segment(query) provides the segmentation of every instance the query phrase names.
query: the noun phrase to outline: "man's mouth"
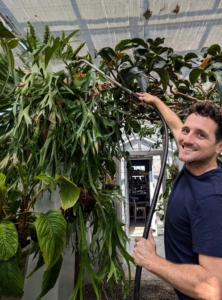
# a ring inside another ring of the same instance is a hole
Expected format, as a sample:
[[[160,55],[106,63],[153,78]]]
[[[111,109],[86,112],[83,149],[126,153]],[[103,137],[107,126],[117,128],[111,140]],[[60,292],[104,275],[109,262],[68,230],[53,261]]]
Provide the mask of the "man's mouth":
[[[192,148],[186,147],[182,145],[182,148],[186,151],[192,152],[196,151],[196,150]]]

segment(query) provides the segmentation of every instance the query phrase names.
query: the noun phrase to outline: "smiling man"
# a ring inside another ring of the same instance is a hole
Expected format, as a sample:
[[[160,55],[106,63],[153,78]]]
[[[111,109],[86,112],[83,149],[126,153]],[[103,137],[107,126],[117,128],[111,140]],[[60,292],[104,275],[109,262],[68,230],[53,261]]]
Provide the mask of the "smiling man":
[[[165,221],[165,249],[166,259],[157,255],[155,243],[151,231],[147,239],[136,237],[133,256],[135,263],[153,273],[174,287],[179,300],[199,299],[222,300],[222,164],[217,158],[222,149],[222,110],[214,104],[204,101],[193,104],[190,108],[184,125],[176,114],[159,99],[147,93],[142,94],[138,93],[139,99],[156,107],[163,116],[177,143],[179,152],[179,159],[185,163],[183,168],[178,175],[174,183],[169,200]]]

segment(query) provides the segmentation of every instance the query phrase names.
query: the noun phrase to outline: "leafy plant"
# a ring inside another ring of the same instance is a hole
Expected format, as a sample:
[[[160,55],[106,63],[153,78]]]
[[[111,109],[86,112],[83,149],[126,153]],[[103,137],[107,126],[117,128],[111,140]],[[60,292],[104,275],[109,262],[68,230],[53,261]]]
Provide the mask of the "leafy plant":
[[[108,82],[106,78],[81,61],[82,58],[92,63],[91,55],[79,56],[80,50],[84,48],[84,43],[73,49],[71,42],[78,31],[74,31],[67,36],[63,31],[60,38],[52,36],[47,25],[43,41],[39,40],[31,23],[29,23],[26,37],[20,39],[0,25],[1,44],[3,51],[0,56],[0,171],[7,175],[7,181],[12,184],[16,166],[21,166],[25,171],[27,179],[26,185],[30,188],[34,182],[34,178],[45,176],[50,179],[50,184],[57,182],[62,190],[66,191],[66,184],[77,187],[80,192],[76,204],[71,200],[62,204],[62,213],[66,220],[68,229],[73,222],[77,238],[74,244],[78,268],[75,273],[75,288],[69,299],[84,298],[82,291],[84,269],[88,273],[98,299],[103,283],[108,280],[111,290],[115,282],[120,282],[124,287],[123,291],[124,297],[129,289],[120,259],[120,254],[128,264],[128,269],[130,274],[129,262],[133,260],[128,254],[124,246],[128,240],[116,215],[115,209],[117,201],[123,201],[119,189],[111,184],[116,172],[115,159],[127,158],[129,154],[124,148],[126,138],[130,138],[133,134],[162,136],[161,123],[152,108],[141,103],[120,88]],[[107,47],[99,50],[97,54],[101,57],[100,69],[133,92],[146,91],[159,97],[183,119],[186,113],[187,108],[192,102],[207,99],[220,105],[221,93],[221,51],[219,45],[214,45],[202,51],[200,55],[189,53],[184,56],[175,54],[172,48],[163,46],[164,38],[149,39],[145,41],[139,38],[122,40],[114,49]],[[25,49],[19,55],[23,64],[19,67],[15,67],[15,58],[13,52],[18,43]],[[87,241],[87,227],[92,227],[91,243]],[[190,75],[188,79],[182,78],[181,74],[185,68]],[[76,65],[73,64],[73,60],[80,62]],[[132,55],[128,54],[132,50]]]
[[[122,201],[118,189],[114,189],[107,178],[113,179],[116,171],[114,157],[119,158],[127,155],[123,148],[124,142],[121,129],[122,125],[118,115],[114,109],[112,97],[107,82],[103,80],[92,70],[88,66],[82,65],[73,66],[72,60],[80,58],[78,54],[83,45],[75,49],[71,48],[69,41],[78,32],[76,31],[67,36],[63,32],[61,37],[52,37],[47,26],[43,41],[37,39],[33,26],[29,23],[26,37],[19,40],[24,49],[20,56],[22,66],[11,70],[10,66],[14,61],[14,57],[10,42],[7,37],[2,36],[1,41],[4,51],[1,55],[0,64],[5,71],[2,75],[2,93],[0,97],[0,115],[1,131],[0,146],[1,150],[0,161],[1,171],[5,173],[10,183],[14,181],[14,173],[11,166],[20,166],[20,178],[25,173],[25,180],[26,194],[29,198],[28,210],[35,201],[30,195],[36,178],[47,180],[54,188],[55,180],[60,189],[62,205],[62,213],[65,217],[68,232],[73,224],[76,231],[76,240],[74,244],[76,259],[79,270],[75,271],[75,287],[70,299],[83,298],[82,289],[84,283],[83,274],[87,272],[94,286],[95,294],[99,297],[102,284],[108,280],[111,288],[116,280],[124,285],[123,293],[125,296],[129,289],[120,260],[120,254],[127,261],[130,273],[129,261],[133,261],[124,247],[128,239],[116,215],[115,206],[118,201]],[[60,257],[56,265],[50,265],[49,273],[43,274],[43,284],[39,299],[47,292],[52,275],[58,273],[61,262]],[[41,244],[36,270],[41,266],[45,257],[42,253],[41,248],[45,243],[44,239]],[[93,227],[92,244],[87,244],[87,226]],[[32,222],[34,229],[38,226],[40,217]],[[91,61],[90,55],[86,54],[83,58]],[[68,199],[63,202],[63,193]],[[98,268],[98,273],[93,272],[94,268]],[[14,35],[10,40],[18,40]],[[73,185],[77,190],[73,195]],[[11,53],[6,58],[6,52]],[[102,240],[105,233],[106,240]]]
[[[42,290],[38,298],[39,299],[49,291],[54,285],[58,277],[62,261],[62,252],[65,245],[66,221],[61,211],[51,210],[45,213],[38,212],[32,209],[35,203],[43,192],[51,188],[55,189],[59,184],[61,193],[61,204],[63,208],[69,205],[73,206],[78,199],[79,191],[77,187],[65,177],[59,176],[55,179],[49,176],[42,174],[34,177],[26,172],[25,168],[18,164],[14,164],[7,177],[2,173],[0,173],[0,246],[0,268],[1,272],[0,279],[0,287],[1,295],[18,297],[22,297],[23,293],[24,279],[20,271],[20,265],[22,261],[22,248],[31,243],[33,247],[32,251],[38,258],[38,263],[32,274],[39,268],[45,264],[46,266],[43,277]]]

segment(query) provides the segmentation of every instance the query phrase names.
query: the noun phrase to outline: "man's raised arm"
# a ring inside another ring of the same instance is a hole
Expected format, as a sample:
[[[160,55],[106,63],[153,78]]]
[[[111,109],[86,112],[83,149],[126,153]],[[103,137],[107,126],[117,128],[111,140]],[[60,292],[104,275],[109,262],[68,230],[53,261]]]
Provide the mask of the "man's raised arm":
[[[178,138],[182,128],[183,124],[179,117],[167,106],[158,98],[148,93],[137,93],[137,96],[138,94],[140,100],[145,102],[153,106],[158,109],[159,113],[160,112],[168,126],[176,141],[177,142],[178,142]]]

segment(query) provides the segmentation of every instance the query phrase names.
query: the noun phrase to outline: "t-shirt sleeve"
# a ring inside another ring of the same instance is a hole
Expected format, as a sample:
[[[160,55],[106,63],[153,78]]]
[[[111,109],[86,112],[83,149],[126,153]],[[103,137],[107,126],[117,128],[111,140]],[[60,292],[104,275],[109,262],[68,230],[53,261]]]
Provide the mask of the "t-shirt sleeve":
[[[193,215],[191,221],[191,227],[193,246],[193,250],[195,253],[213,256],[222,257],[222,195],[215,196],[208,197],[198,202],[193,212]]]

